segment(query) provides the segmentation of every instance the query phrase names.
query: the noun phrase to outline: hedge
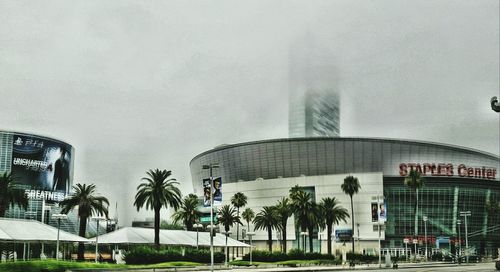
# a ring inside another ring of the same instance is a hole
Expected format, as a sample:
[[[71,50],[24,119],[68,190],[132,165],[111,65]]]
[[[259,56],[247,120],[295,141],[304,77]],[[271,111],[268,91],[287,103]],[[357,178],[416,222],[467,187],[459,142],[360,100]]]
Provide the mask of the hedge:
[[[314,253],[305,253],[300,250],[296,249],[292,249],[287,254],[280,252],[276,252],[262,251],[256,250],[252,251],[252,260],[259,262],[276,262],[292,260],[334,260],[336,256],[326,254]],[[243,256],[243,261],[249,261],[249,254]]]
[[[210,251],[206,250],[186,249],[184,257],[179,249],[167,249],[158,251],[153,248],[149,247],[138,247],[125,253],[125,262],[128,264],[150,264],[174,261],[184,261],[204,263],[210,263]],[[224,262],[225,256],[222,252],[214,252],[214,263],[220,263]]]

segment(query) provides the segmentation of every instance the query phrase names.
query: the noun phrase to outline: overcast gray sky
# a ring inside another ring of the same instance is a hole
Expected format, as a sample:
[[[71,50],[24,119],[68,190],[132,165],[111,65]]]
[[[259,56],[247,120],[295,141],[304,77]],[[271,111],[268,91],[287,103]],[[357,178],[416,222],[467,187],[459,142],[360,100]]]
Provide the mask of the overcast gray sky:
[[[188,163],[195,155],[221,144],[273,138],[287,137],[289,48],[308,32],[317,46],[326,52],[335,67],[335,86],[342,94],[341,136],[388,137],[435,141],[465,146],[499,154],[499,115],[490,110],[489,99],[499,93],[499,1],[400,1],[232,1],[8,1],[0,0],[0,129],[33,133],[63,139],[75,147],[75,182],[96,183],[99,191],[113,202],[119,204],[121,225],[150,214],[135,212],[132,205],[136,187],[148,168],[171,169],[186,194],[192,189]]]

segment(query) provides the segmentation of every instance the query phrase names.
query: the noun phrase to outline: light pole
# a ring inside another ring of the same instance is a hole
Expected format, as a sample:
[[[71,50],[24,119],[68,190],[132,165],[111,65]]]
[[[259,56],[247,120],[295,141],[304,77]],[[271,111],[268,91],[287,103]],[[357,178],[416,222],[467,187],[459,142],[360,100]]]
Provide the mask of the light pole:
[[[459,251],[458,256],[459,260],[458,261],[460,265],[461,263],[461,222],[462,224],[461,220],[457,220],[458,228],[459,240],[458,238],[459,242]]]
[[[321,253],[322,246],[322,242],[321,238],[322,234],[320,226],[318,226],[319,246],[319,252],[321,255],[322,251]]]
[[[214,229],[213,222],[213,205],[214,201],[213,196],[213,186],[214,188],[213,179],[213,169],[215,168],[219,168],[219,164],[210,164],[208,165],[204,165],[203,164],[202,169],[209,169],[210,181],[210,247],[211,263],[210,268],[212,272],[214,271],[214,256],[213,237],[213,233]]]
[[[95,256],[95,263],[98,263],[98,244],[99,230],[99,226],[100,220],[106,220],[106,218],[102,217],[92,217],[91,219],[96,221],[96,239]]]
[[[201,224],[197,223],[192,226],[195,228],[196,228],[196,247],[198,250],[199,246],[199,228],[201,228],[204,226]]]
[[[249,262],[250,260],[250,265],[252,265],[252,248],[253,250],[252,241],[252,236],[256,235],[255,234],[255,232],[247,232],[247,234],[245,235],[249,236],[250,246],[251,246],[250,249],[250,257]]]
[[[427,216],[423,216],[424,225],[425,231],[425,258],[427,261],[428,255],[427,234],[427,224],[428,218]]]
[[[57,219],[58,224],[57,233],[56,251],[56,260],[59,260],[59,245],[60,231],[60,227],[61,219],[66,219],[67,217],[67,215],[65,214],[53,214],[52,217],[53,219]]]
[[[300,235],[302,236],[303,250],[304,254],[306,251],[305,246],[306,248],[305,241],[305,237],[307,234],[307,232],[300,232]]]
[[[360,232],[359,227],[360,229],[360,223],[356,223],[357,229],[357,238],[358,252],[362,251],[359,249],[361,249],[360,242]]]
[[[468,240],[468,236],[467,221],[467,217],[470,216],[471,216],[471,211],[461,211],[459,215],[464,217],[465,227],[465,231],[466,249],[466,261],[468,264],[469,260],[469,255]]]
[[[230,231],[226,231],[228,232],[223,232],[223,233],[225,236],[225,266],[229,265],[228,264],[228,252],[229,254],[228,249],[227,243],[228,239],[228,234],[229,236],[232,232]]]

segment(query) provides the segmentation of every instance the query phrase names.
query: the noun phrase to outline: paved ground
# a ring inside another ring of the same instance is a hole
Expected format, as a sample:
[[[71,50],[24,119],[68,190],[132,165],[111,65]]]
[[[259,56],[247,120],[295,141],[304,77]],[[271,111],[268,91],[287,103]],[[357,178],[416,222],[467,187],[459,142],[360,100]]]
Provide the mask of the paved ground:
[[[378,265],[372,265],[370,266],[358,266],[354,269],[344,268],[340,266],[335,267],[318,266],[320,267],[301,267],[293,268],[289,267],[279,268],[274,267],[272,268],[241,268],[225,269],[221,267],[217,267],[215,271],[220,272],[273,272],[271,271],[280,272],[327,272],[332,271],[336,272],[345,271],[374,271],[372,272],[382,271],[386,272],[395,270],[389,269],[378,269]],[[453,272],[467,271],[490,272],[497,272],[492,261],[488,263],[484,263],[463,265],[436,263],[418,264],[401,264],[399,270],[402,272],[409,272],[416,271],[423,272],[440,271],[444,272],[448,271]],[[153,272],[175,271],[171,269],[151,269],[147,270],[133,270],[136,272]],[[177,271],[189,271],[208,272],[208,269],[199,268],[195,270],[191,269],[180,269]]]

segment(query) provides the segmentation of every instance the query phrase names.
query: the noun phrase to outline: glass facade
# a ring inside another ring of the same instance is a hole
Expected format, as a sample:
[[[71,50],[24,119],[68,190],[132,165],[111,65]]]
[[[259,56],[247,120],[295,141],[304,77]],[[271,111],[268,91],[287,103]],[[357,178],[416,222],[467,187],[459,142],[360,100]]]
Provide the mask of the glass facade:
[[[467,225],[469,245],[478,253],[492,253],[491,249],[500,248],[500,214],[487,209],[487,203],[500,203],[500,185],[491,186],[491,182],[480,180],[469,180],[443,179],[429,178],[424,187],[418,191],[417,236],[421,240],[425,240],[425,229],[427,229],[427,236],[429,244],[436,246],[435,239],[441,237],[449,237],[453,242],[445,246],[449,251],[461,241],[465,248],[465,225],[464,218],[459,215],[461,211],[471,211],[471,216],[467,218]],[[404,237],[415,237],[415,219],[414,204],[416,199],[413,191],[406,186],[402,185],[402,180],[394,178],[384,178],[384,192],[389,212],[386,235],[389,241],[386,247],[404,247],[403,241]],[[427,216],[427,225],[423,220],[423,216]]]

